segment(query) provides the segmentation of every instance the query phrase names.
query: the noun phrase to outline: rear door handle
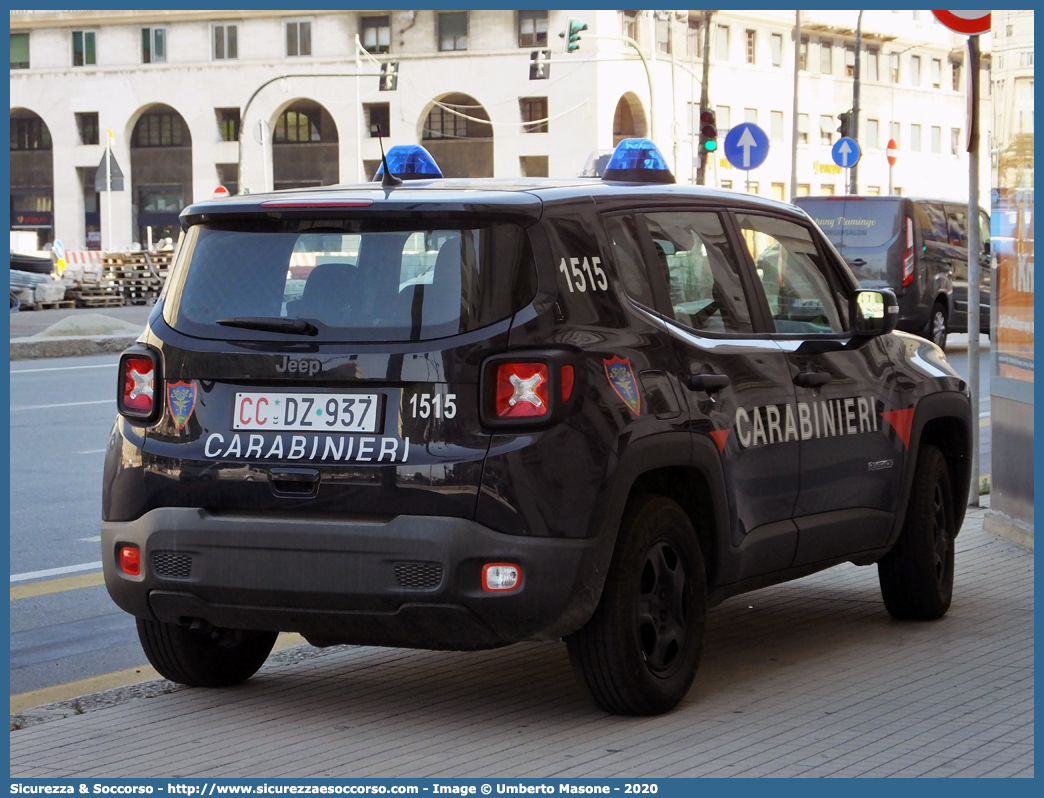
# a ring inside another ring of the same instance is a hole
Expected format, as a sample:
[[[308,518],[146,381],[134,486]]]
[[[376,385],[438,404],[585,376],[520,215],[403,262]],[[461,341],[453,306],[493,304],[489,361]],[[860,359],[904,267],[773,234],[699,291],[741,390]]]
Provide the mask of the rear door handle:
[[[701,373],[703,374],[691,374],[688,379],[688,387],[693,390],[704,391],[709,393],[718,391],[730,384],[731,380],[726,374]]]
[[[828,383],[832,380],[832,376],[828,373],[815,371],[816,372],[800,372],[794,378],[794,383],[800,387],[809,388],[818,388]]]

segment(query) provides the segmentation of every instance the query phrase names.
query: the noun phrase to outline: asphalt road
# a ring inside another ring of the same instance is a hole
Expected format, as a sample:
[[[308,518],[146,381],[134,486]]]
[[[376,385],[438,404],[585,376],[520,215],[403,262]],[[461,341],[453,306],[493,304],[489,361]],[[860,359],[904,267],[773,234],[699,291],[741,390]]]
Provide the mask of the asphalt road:
[[[144,665],[133,619],[113,605],[101,582],[99,541],[100,501],[104,449],[115,415],[116,355],[98,357],[21,361],[11,364],[11,421],[10,548],[12,587],[10,617],[11,695]],[[981,360],[982,413],[987,414],[981,427],[981,474],[990,474],[989,381],[992,355],[986,350]],[[959,351],[948,358],[958,372],[967,375],[967,354]]]
[[[10,611],[10,692],[14,694],[144,664],[145,659],[137,640],[133,619],[113,605],[101,583],[99,537],[103,453],[114,418],[117,355],[12,362],[10,381],[10,572],[13,578]],[[33,578],[18,578],[37,572],[78,566],[87,568]],[[47,592],[24,598],[14,597],[27,589]],[[77,584],[94,581],[92,586],[67,589],[72,579]]]

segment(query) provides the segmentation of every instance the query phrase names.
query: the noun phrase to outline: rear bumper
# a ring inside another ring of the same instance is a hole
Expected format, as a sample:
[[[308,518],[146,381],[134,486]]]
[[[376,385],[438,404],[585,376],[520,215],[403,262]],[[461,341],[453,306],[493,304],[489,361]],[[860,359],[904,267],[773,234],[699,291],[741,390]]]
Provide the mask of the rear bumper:
[[[483,648],[529,639],[555,639],[574,630],[590,616],[599,591],[597,541],[503,535],[467,519],[405,515],[388,518],[295,517],[289,514],[209,513],[199,508],[160,508],[132,521],[102,523],[103,564],[106,586],[115,603],[130,614],[176,624],[198,618],[220,627],[299,632],[316,642],[385,645],[425,648]],[[481,588],[482,565],[493,562],[516,563],[522,570],[522,585],[512,592],[490,593]],[[129,576],[117,567],[119,548],[135,544],[141,552],[141,576]]]

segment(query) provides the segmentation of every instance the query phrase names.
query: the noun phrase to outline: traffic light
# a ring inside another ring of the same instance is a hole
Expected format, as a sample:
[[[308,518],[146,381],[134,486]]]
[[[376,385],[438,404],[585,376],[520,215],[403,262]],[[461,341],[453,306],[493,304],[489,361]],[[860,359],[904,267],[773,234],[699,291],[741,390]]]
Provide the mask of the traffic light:
[[[571,53],[579,49],[581,40],[580,33],[588,29],[587,24],[578,19],[570,18],[568,21],[568,30],[566,52]]]
[[[701,150],[705,152],[714,152],[717,148],[717,140],[718,132],[716,126],[716,121],[715,112],[711,110],[703,110],[700,115],[700,130]]]
[[[397,90],[398,71],[399,62],[394,61],[382,63],[380,69],[379,88],[380,91],[393,91]]]
[[[530,80],[548,79],[550,75],[550,68],[551,50],[540,49],[532,51],[529,75]]]
[[[838,117],[840,124],[837,130],[841,137],[851,137],[854,131],[853,120],[853,114],[850,110],[839,114]]]

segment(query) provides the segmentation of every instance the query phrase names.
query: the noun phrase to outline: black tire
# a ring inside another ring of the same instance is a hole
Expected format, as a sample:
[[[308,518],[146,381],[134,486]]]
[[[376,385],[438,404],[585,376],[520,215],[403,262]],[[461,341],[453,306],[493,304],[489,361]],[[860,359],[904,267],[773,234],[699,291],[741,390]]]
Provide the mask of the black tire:
[[[946,344],[949,329],[948,324],[948,316],[945,305],[941,301],[936,301],[933,306],[923,336],[944,349]]]
[[[951,482],[946,461],[938,448],[925,444],[919,451],[913,487],[902,531],[896,544],[878,564],[880,586],[887,610],[895,618],[905,620],[933,620],[942,617],[950,606],[953,591],[955,526]]]
[[[693,681],[701,656],[707,605],[705,569],[699,543],[690,520],[679,505],[666,497],[644,494],[629,500],[599,605],[587,625],[565,640],[576,673],[600,708],[616,715],[656,715],[674,708],[685,696]]]
[[[147,658],[160,674],[169,680],[192,687],[226,687],[242,683],[251,677],[265,662],[275,643],[278,633],[213,628],[208,631],[196,630],[183,626],[138,618],[137,623],[138,635]]]

